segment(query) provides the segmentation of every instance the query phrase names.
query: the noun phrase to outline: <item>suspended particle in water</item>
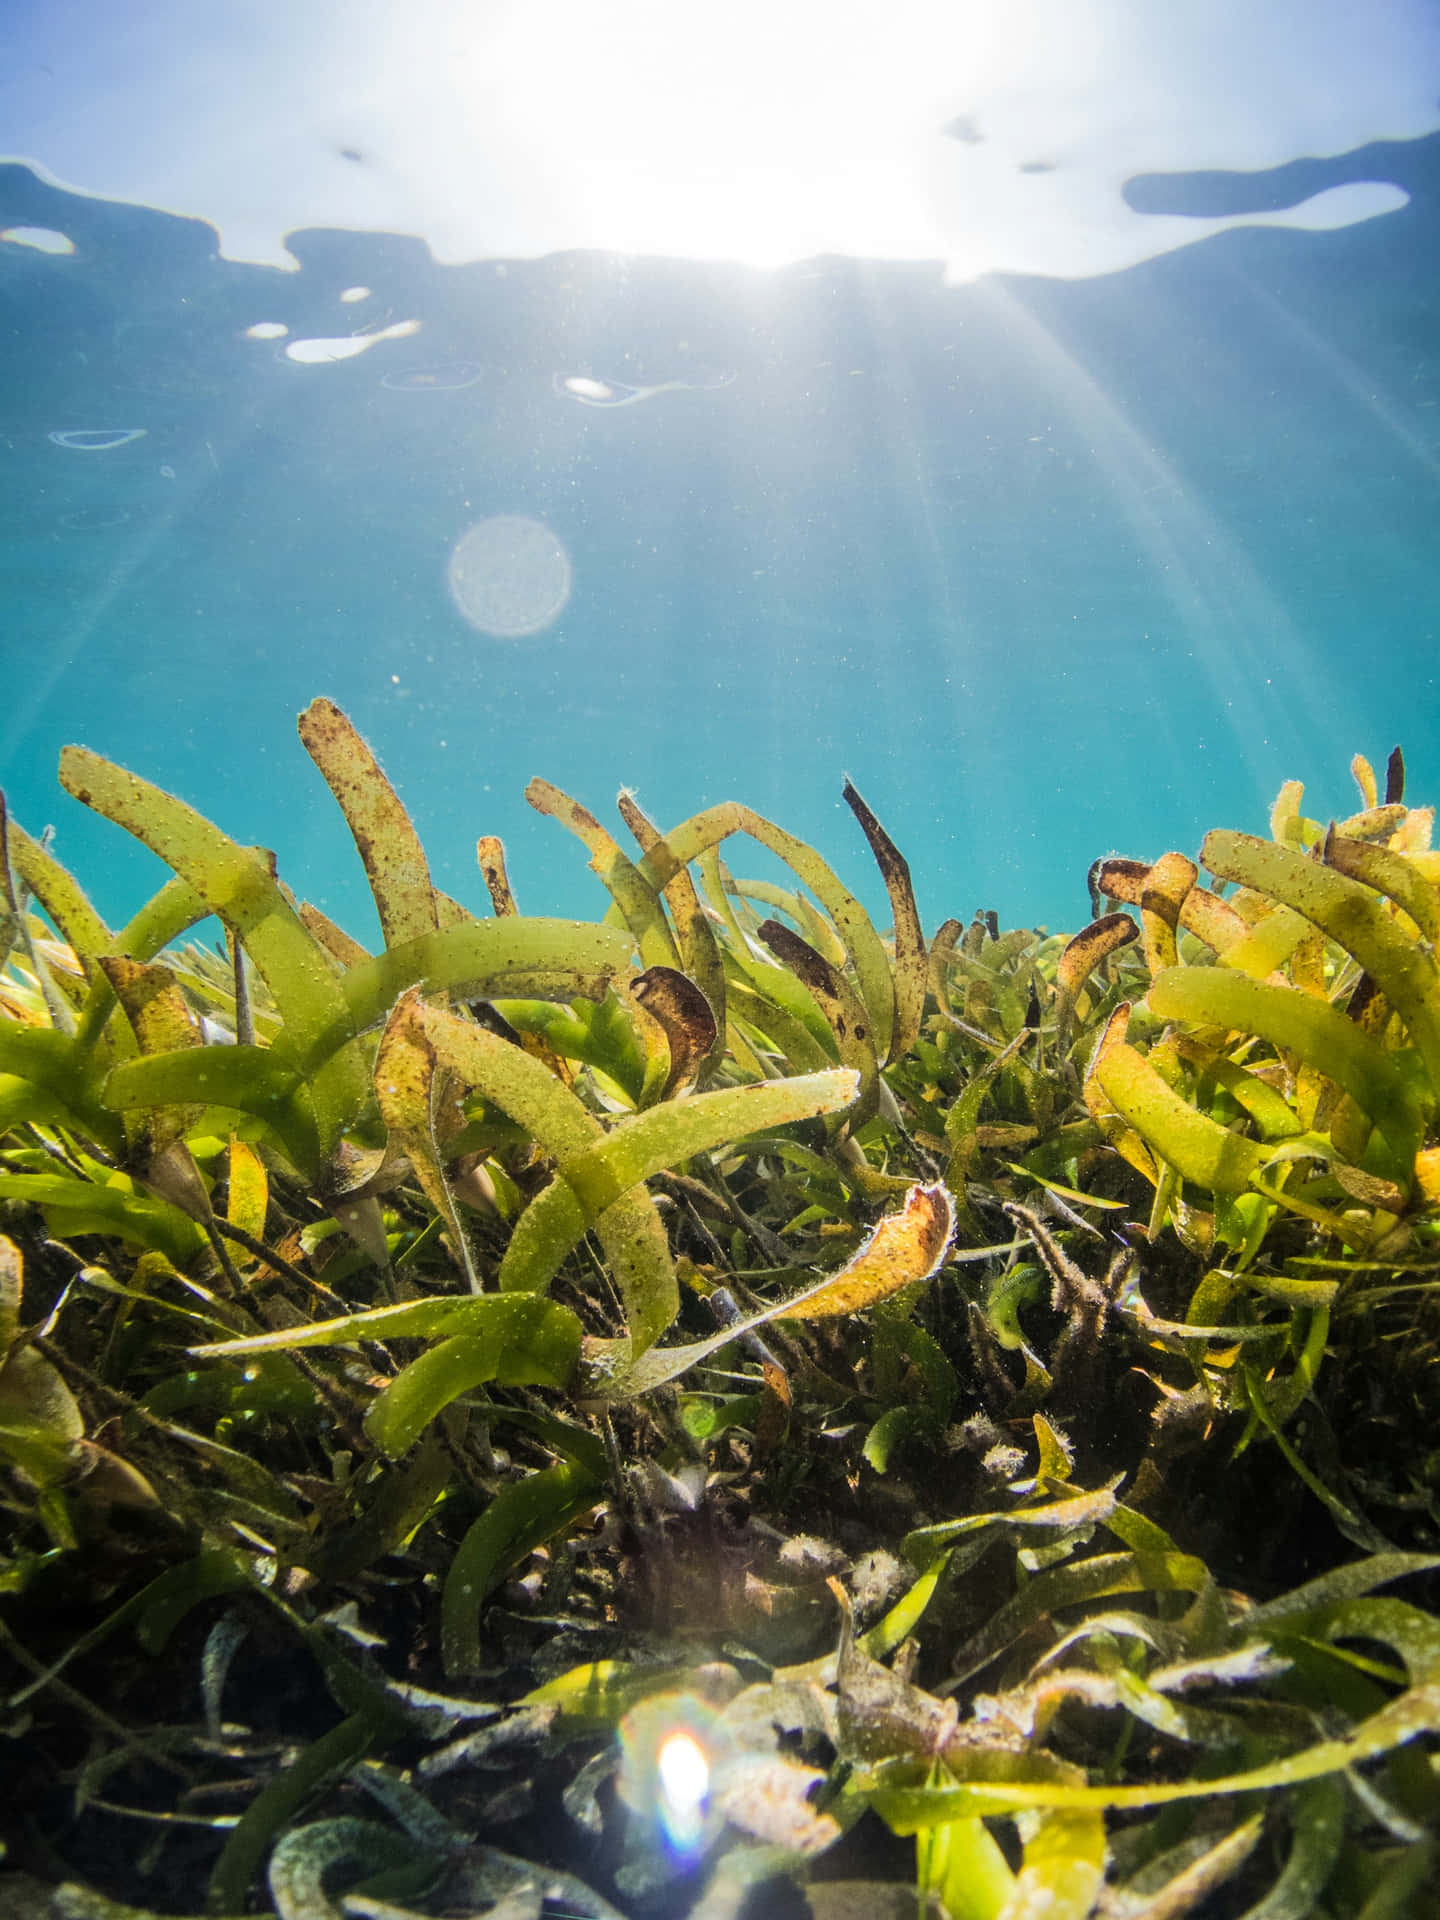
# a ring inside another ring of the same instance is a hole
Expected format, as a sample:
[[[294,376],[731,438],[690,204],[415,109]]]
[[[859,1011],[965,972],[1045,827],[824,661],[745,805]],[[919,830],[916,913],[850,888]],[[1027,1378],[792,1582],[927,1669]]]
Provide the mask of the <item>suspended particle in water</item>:
[[[388,390],[402,392],[455,392],[474,386],[482,377],[484,369],[479,363],[459,362],[422,366],[388,372],[381,377],[380,385]]]
[[[16,225],[0,231],[0,242],[55,256],[73,255],[77,249],[67,235],[57,230],[34,226]]]
[[[457,610],[474,628],[495,638],[522,638],[538,633],[553,623],[568,602],[572,583],[571,563],[563,544],[547,525],[525,515],[496,515],[474,524],[454,545],[447,571],[448,588]]]
[[[101,532],[115,529],[128,523],[132,517],[129,510],[117,503],[70,510],[59,515],[59,525],[67,530],[82,532]]]

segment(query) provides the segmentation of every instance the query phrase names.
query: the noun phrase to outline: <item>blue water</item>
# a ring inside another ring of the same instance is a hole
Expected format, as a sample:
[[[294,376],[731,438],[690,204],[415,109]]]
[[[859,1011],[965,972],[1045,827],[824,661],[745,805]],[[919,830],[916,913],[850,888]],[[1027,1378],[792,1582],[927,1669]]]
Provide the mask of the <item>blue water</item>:
[[[522,909],[598,916],[607,902],[577,843],[525,805],[525,781],[542,773],[609,820],[616,788],[629,785],[661,826],[736,797],[812,841],[878,911],[884,896],[839,788],[848,772],[910,859],[926,924],[990,906],[1005,924],[1079,925],[1089,862],[1111,849],[1147,859],[1220,823],[1260,830],[1281,780],[1301,777],[1321,817],[1359,805],[1347,762],[1405,743],[1413,801],[1440,793],[1435,667],[1440,605],[1440,136],[1256,175],[1147,178],[1127,190],[1139,210],[1203,215],[1286,205],[1344,179],[1392,179],[1412,195],[1404,210],[1333,233],[1233,230],[1125,272],[1081,281],[997,279],[946,289],[938,268],[827,260],[779,272],[591,255],[442,268],[413,239],[328,231],[293,238],[298,274],[227,263],[204,224],[65,193],[18,166],[0,167],[0,223],[66,233],[73,257],[0,245],[0,551],[5,605],[0,773],[14,815],[55,842],[106,918],[121,923],[164,876],[153,859],[57,789],[58,748],[79,740],[183,796],[243,841],[275,848],[283,877],[369,943],[376,921],[339,813],[295,737],[294,715],[318,692],[336,699],[369,738],[417,821],[439,885],[485,911],[473,839],[499,833]],[[488,638],[461,619],[445,588],[449,553],[469,525],[497,513],[532,516],[554,531],[574,567],[570,603],[550,629],[527,639]],[[302,339],[415,319],[421,330],[335,365],[298,365],[244,330],[271,321]],[[581,405],[564,379],[663,390],[624,407]],[[58,444],[49,435],[135,428],[145,435],[105,451]],[[737,847],[738,873],[771,871]]]

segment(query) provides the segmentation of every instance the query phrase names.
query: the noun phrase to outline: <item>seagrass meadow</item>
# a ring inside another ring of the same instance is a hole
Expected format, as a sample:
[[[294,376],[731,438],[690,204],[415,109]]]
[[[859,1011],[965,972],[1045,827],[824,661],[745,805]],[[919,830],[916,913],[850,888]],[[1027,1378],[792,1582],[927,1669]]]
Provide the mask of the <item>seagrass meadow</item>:
[[[478,841],[485,914],[439,892],[400,799],[342,711],[317,699],[299,735],[351,828],[384,936],[373,954],[292,891],[273,861],[135,774],[77,747],[60,764],[65,791],[159,854],[174,876],[116,931],[42,841],[4,819],[0,1041],[0,1728],[5,1766],[0,1914],[139,1920],[148,1915],[412,1916],[1054,1920],[1370,1920],[1440,1911],[1440,1373],[1440,857],[1396,751],[1382,777],[1357,757],[1358,811],[1325,824],[1286,786],[1263,835],[1218,828],[1191,857],[1096,862],[1092,921],[1071,936],[952,919],[926,937],[903,856],[850,784],[843,794],[889,898],[888,932],[809,846],[735,801],[663,831],[623,795],[619,834],[543,779],[527,798],[577,840],[613,902],[598,925],[521,914],[498,841]],[[747,840],[788,869],[787,885],[738,877]]]

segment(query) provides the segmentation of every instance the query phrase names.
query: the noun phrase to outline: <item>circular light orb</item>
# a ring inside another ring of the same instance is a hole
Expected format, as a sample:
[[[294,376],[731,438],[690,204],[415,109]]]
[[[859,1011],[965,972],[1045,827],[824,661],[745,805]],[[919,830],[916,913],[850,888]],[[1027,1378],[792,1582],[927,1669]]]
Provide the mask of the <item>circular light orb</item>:
[[[495,638],[523,638],[540,632],[552,624],[568,603],[572,582],[572,567],[564,546],[548,526],[525,515],[499,515],[475,523],[454,545],[447,571],[447,584],[456,609],[474,628]]]

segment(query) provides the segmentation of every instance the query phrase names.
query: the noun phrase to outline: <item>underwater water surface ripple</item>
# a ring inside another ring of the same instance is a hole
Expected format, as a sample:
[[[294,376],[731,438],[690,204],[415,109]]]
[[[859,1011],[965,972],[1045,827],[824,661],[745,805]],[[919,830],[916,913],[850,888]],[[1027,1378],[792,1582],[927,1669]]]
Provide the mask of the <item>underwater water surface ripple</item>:
[[[1210,818],[1261,819],[1282,777],[1337,778],[1356,746],[1378,759],[1403,738],[1420,790],[1436,784],[1434,665],[1440,583],[1440,136],[1259,173],[1154,177],[1126,187],[1132,206],[1161,219],[1259,213],[1364,181],[1395,182],[1403,206],[1330,232],[1244,226],[1088,280],[996,275],[948,286],[938,265],[823,260],[772,270],[594,254],[443,266],[417,241],[362,231],[291,235],[298,273],[226,260],[201,222],[67,193],[20,164],[2,167],[5,487],[0,521],[8,607],[0,762],[12,807],[33,832],[53,822],[71,868],[100,878],[100,910],[120,921],[153,882],[143,856],[56,791],[57,749],[75,739],[149,775],[260,845],[363,939],[371,934],[362,880],[291,736],[294,713],[319,691],[339,699],[384,755],[449,891],[478,900],[474,835],[500,833],[527,912],[598,911],[599,887],[521,796],[532,774],[554,778],[599,813],[629,784],[662,825],[731,796],[785,822],[852,874],[866,868],[839,786],[851,774],[911,857],[925,921],[994,906],[1005,924],[1079,924],[1087,865],[1124,834],[1137,857],[1192,846]]]

